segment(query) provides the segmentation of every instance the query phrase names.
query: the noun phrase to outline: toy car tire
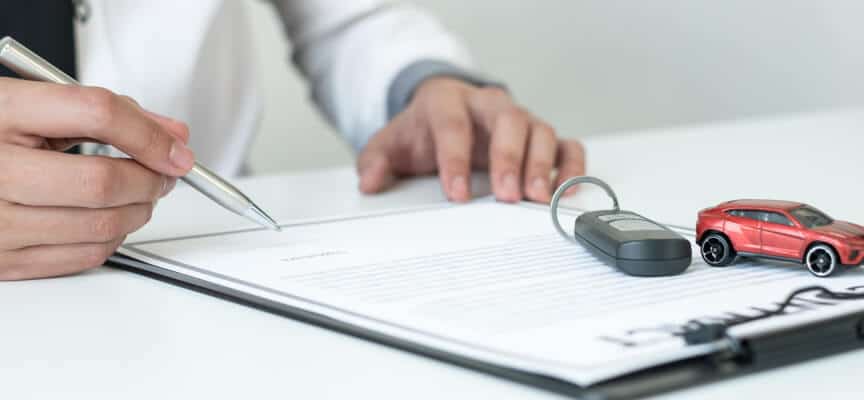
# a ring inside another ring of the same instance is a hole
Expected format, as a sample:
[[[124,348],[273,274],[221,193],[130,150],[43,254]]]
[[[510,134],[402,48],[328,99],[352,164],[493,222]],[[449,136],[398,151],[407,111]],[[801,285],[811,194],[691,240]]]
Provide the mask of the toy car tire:
[[[711,233],[702,240],[700,248],[703,260],[710,266],[719,267],[723,267],[732,264],[735,259],[734,250],[726,237],[717,233]]]
[[[836,271],[838,263],[838,258],[836,253],[830,246],[823,244],[818,244],[811,247],[806,253],[804,261],[805,265],[814,276],[821,277],[827,277],[831,275]]]

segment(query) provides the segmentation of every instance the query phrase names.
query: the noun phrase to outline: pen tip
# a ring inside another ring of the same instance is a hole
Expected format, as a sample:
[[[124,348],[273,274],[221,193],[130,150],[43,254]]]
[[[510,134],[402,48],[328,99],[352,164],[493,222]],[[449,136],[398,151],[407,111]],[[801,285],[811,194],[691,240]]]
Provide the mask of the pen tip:
[[[281,228],[277,222],[266,213],[258,207],[253,205],[245,214],[248,218],[256,222],[260,225],[269,228],[269,229],[277,232],[281,232]]]

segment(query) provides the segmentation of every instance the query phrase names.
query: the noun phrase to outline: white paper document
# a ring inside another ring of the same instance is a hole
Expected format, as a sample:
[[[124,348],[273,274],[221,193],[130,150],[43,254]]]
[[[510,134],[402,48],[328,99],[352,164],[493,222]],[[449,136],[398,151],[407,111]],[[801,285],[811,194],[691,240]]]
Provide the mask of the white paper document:
[[[705,266],[694,247],[694,263],[686,273],[675,277],[641,278],[627,276],[594,258],[581,247],[556,235],[545,207],[479,201],[466,205],[447,205],[285,225],[282,232],[247,230],[125,244],[120,253],[177,275],[203,281],[413,343],[508,368],[559,378],[585,386],[658,364],[712,352],[716,345],[685,346],[675,328],[692,319],[712,320],[756,314],[772,308],[793,289],[819,283],[840,290],[864,291],[864,270],[850,270],[829,279],[812,278],[804,267],[791,264],[764,264],[740,263],[723,269]],[[848,307],[863,307],[862,302],[803,299],[795,303],[790,316],[779,317],[777,321],[808,315],[815,316]]]

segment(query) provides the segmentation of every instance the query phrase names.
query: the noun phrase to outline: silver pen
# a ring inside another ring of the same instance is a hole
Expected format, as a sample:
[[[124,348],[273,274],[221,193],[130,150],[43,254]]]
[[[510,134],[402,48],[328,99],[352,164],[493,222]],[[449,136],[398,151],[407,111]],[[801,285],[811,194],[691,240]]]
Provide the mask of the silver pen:
[[[279,225],[268,215],[239,190],[224,179],[196,162],[188,174],[180,179],[188,184],[224,208],[272,230],[281,231]],[[21,76],[27,79],[72,85],[80,85],[77,81],[12,38],[7,36],[0,40],[0,63]]]

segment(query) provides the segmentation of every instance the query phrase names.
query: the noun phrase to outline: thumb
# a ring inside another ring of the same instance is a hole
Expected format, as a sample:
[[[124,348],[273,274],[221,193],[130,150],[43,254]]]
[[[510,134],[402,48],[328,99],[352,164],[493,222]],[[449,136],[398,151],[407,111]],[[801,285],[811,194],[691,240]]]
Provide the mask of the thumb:
[[[372,194],[382,192],[391,186],[396,180],[389,154],[389,146],[386,146],[384,138],[385,132],[382,131],[373,137],[363,150],[358,158],[357,169],[359,177],[359,187],[360,191],[366,194]]]

